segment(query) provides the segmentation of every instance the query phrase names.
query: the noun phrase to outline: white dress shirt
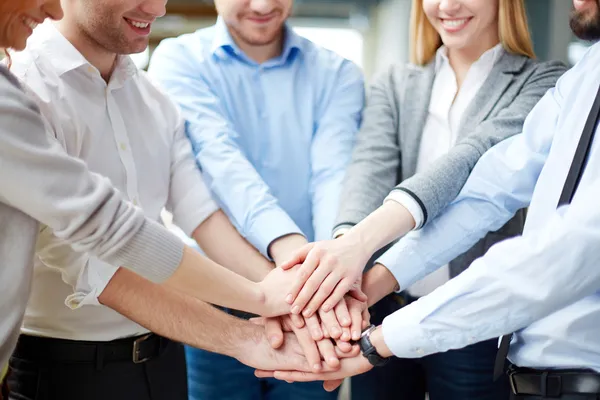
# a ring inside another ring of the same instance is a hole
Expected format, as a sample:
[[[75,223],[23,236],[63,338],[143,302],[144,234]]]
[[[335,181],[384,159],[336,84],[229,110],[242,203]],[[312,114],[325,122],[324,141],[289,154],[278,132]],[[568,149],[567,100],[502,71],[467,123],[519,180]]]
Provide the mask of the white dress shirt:
[[[484,53],[478,60],[471,65],[460,88],[458,87],[455,73],[450,64],[445,46],[440,47],[436,53],[435,66],[436,75],[433,83],[428,113],[421,140],[417,160],[416,173],[424,171],[439,158],[445,155],[456,143],[464,113],[489,75],[502,53],[503,46],[499,44]],[[414,284],[407,290],[411,295],[418,297],[426,295],[450,279],[449,265],[446,265]],[[413,197],[402,191],[393,191],[387,199],[396,201],[403,205],[413,216],[417,227],[421,226],[424,218],[422,209]]]
[[[84,160],[91,170],[105,176],[131,201],[141,207],[147,217],[158,221],[164,206],[172,213],[175,223],[188,235],[217,209],[194,161],[190,145],[184,133],[184,123],[175,105],[151,83],[143,71],[139,71],[128,56],[119,57],[109,84],[104,81],[99,73],[58,31],[52,23],[45,23],[36,29],[25,51],[15,55],[12,69],[36,100],[46,121],[48,133],[55,136],[69,154]],[[77,253],[45,226],[41,231],[37,242],[32,293],[26,313],[22,332],[33,335],[79,340],[93,340],[106,341],[147,332],[143,328],[112,310],[98,304],[97,298],[117,269],[86,253]]]
[[[600,133],[597,128],[584,172],[571,204],[556,208],[585,123],[600,84],[600,44],[594,44],[577,65],[564,74],[536,106],[525,121],[523,133],[501,142],[482,156],[457,199],[442,214],[419,231],[411,232],[387,251],[388,265],[401,285],[414,282],[465,251],[488,232],[500,228],[521,208],[529,207],[523,235],[499,242],[460,275],[425,297],[386,318],[383,324],[384,339],[398,357],[418,357],[461,347],[516,331],[508,357],[518,366],[536,368],[591,368],[600,372],[600,167]]]

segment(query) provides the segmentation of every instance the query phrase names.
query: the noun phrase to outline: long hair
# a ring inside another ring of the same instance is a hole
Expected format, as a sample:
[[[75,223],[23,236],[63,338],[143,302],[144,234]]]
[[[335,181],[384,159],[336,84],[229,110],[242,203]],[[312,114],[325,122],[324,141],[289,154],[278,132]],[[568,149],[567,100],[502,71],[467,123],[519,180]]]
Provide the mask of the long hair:
[[[535,58],[532,41],[523,0],[499,0],[498,25],[500,42],[506,51],[531,58]],[[413,0],[412,5],[410,25],[410,60],[413,64],[424,66],[433,60],[436,52],[442,44],[441,37],[427,18],[423,9],[423,0]]]
[[[9,49],[3,49],[5,56],[5,60],[7,61],[3,61],[6,65],[8,69],[10,69],[12,65],[12,61],[11,56],[8,50]]]

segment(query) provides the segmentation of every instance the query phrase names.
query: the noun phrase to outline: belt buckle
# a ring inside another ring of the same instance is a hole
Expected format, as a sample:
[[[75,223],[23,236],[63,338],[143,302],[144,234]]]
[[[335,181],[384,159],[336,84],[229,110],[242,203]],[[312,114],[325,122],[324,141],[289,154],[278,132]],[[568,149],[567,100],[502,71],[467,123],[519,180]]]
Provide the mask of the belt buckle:
[[[133,363],[137,364],[147,362],[150,358],[151,357],[146,357],[140,358],[140,344],[145,341],[149,339],[152,335],[153,334],[149,333],[133,341],[133,350],[132,357]]]

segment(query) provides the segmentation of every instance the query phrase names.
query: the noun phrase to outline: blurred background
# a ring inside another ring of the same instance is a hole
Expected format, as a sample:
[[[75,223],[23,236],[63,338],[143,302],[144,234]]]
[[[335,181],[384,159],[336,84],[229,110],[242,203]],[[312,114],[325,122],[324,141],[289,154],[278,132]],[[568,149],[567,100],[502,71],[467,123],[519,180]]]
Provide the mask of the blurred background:
[[[294,13],[290,23],[298,33],[323,46],[337,52],[362,67],[367,79],[391,63],[408,61],[408,23],[410,12],[411,0],[296,0]],[[568,25],[568,16],[572,8],[572,2],[568,0],[526,0],[529,17],[537,56],[542,60],[555,59],[573,64],[585,49],[586,44],[578,42],[573,36]],[[135,61],[141,68],[145,68],[152,51],[162,39],[193,31],[213,24],[217,16],[211,0],[170,0],[167,6],[168,14],[154,24],[150,48],[135,57]]]

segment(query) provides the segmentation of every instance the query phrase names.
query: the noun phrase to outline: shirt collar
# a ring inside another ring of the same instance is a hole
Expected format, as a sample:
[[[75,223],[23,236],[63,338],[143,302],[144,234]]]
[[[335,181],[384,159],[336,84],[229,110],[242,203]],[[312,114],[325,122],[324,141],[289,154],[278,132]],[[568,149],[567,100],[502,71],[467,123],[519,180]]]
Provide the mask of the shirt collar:
[[[257,64],[253,60],[249,59],[237,45],[234,41],[223,19],[219,17],[214,27],[215,31],[214,37],[212,43],[211,51],[213,55],[222,60],[226,60],[233,54],[252,64]],[[286,23],[284,26],[284,47],[280,56],[266,62],[267,63],[273,65],[283,64],[299,51],[301,51],[303,42],[301,37]]]
[[[501,43],[498,44],[484,52],[480,57],[474,64],[488,64],[493,66],[500,58],[503,52],[503,47]],[[446,46],[443,45],[437,50],[435,60],[435,65],[436,73],[445,65],[449,65],[448,50]]]
[[[28,48],[36,52],[42,53],[52,66],[59,77],[67,73],[81,68],[85,68],[87,73],[99,75],[99,71],[93,66],[88,61],[58,30],[51,21],[46,21],[36,29],[28,42]],[[129,56],[124,56],[120,55],[117,59],[117,65],[113,73],[113,78],[115,77],[122,81],[138,72],[137,68]]]

